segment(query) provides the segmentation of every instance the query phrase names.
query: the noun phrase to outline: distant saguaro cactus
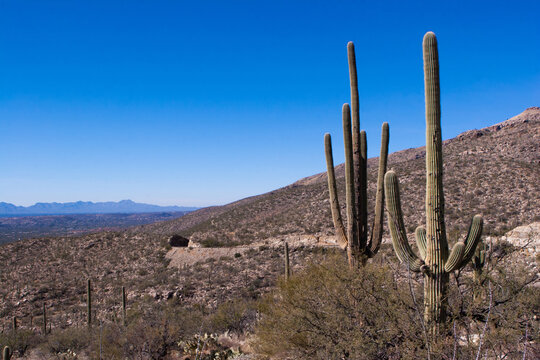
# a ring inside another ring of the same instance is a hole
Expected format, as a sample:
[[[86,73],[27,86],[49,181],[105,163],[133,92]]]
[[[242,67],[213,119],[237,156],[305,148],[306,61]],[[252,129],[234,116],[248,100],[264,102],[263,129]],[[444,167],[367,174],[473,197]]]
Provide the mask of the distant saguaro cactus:
[[[91,281],[89,278],[87,281],[87,323],[88,327],[91,327],[92,319],[92,306],[91,287]]]
[[[382,136],[376,194],[374,219],[370,236],[368,236],[367,185],[367,143],[365,130],[360,131],[357,74],[354,44],[350,41],[347,47],[348,53],[352,110],[352,130],[351,126],[351,110],[348,104],[344,104],[342,110],[343,129],[345,148],[346,209],[347,217],[347,230],[343,224],[340,205],[338,200],[330,133],[325,134],[325,150],[332,217],[339,244],[342,249],[347,249],[349,264],[352,267],[359,264],[364,264],[367,259],[373,257],[379,250],[382,238],[384,211],[384,188],[383,184],[387,163],[389,135],[389,125],[385,122],[382,126]]]
[[[43,314],[42,312],[43,318],[43,325],[42,332],[43,330],[43,335],[46,335],[47,333],[47,320],[46,305],[47,304],[43,303]]]
[[[401,209],[398,179],[394,171],[387,172],[385,176],[386,204],[388,215],[388,223],[394,249],[400,261],[406,263],[411,271],[424,273],[424,319],[429,325],[430,331],[433,335],[438,332],[441,324],[446,322],[447,286],[450,272],[463,267],[470,261],[474,254],[482,232],[483,220],[480,215],[474,216],[467,235],[464,241],[458,241],[449,253],[444,217],[443,173],[442,158],[442,143],[440,113],[439,71],[437,41],[434,33],[428,31],[423,40],[426,114],[426,229],[418,227],[415,234],[420,257],[413,252],[407,240]]]
[[[17,330],[17,318],[15,315],[13,318],[13,331],[16,332]]]
[[[122,312],[123,322],[123,326],[126,326],[127,322],[126,315],[126,293],[125,288],[126,287],[122,286]]]
[[[289,255],[289,249],[288,244],[286,241],[284,247],[285,266],[285,279],[288,280],[291,274],[290,268]]]

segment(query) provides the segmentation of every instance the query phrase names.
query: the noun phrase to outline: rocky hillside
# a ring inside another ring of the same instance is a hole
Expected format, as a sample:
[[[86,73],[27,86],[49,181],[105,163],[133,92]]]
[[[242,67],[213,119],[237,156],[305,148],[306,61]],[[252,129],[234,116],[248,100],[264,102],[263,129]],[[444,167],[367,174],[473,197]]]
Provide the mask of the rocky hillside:
[[[229,299],[253,299],[271,288],[283,271],[283,257],[280,239],[329,238],[333,233],[327,197],[325,174],[318,174],[266,194],[245,199],[224,206],[201,209],[179,219],[132,228],[125,231],[96,233],[82,236],[24,240],[0,246],[0,261],[3,269],[0,273],[0,300],[1,324],[7,329],[13,316],[17,316],[21,327],[39,327],[42,305],[46,304],[52,329],[84,323],[86,279],[91,277],[94,291],[94,307],[97,319],[111,319],[119,314],[121,285],[127,288],[129,309],[145,303],[164,302],[168,299],[187,305],[201,304],[213,308]],[[486,217],[487,231],[493,233],[533,222],[538,217],[540,165],[540,108],[531,108],[516,117],[485,129],[470,131],[445,142],[445,178],[448,221],[452,236],[463,230],[472,215],[479,211]],[[404,209],[407,224],[411,230],[422,221],[424,189],[424,150],[420,148],[401,151],[390,156],[390,166],[400,174]],[[224,255],[218,252],[186,266],[171,266],[167,236],[178,232],[205,246],[220,246],[247,243],[257,243],[249,248],[239,248]],[[292,241],[291,260],[295,272],[311,259],[333,250],[329,248],[304,246],[301,241]],[[378,261],[392,255],[389,244],[385,244]],[[370,185],[374,184],[374,164],[377,159],[370,159]],[[338,180],[343,188],[343,176]]]
[[[540,202],[540,122],[540,107],[531,107],[515,117],[486,128],[468,131],[444,142],[444,175],[447,226],[451,240],[465,231],[472,216],[477,213],[483,214],[485,219],[485,232],[493,234],[501,234],[510,229],[539,219],[538,206]],[[244,244],[263,239],[299,235],[329,236],[333,234],[326,184],[326,172],[299,180],[288,186],[262,195],[248,198],[223,206],[201,209],[176,220],[139,227],[135,231],[163,235],[179,233],[204,246],[222,246]],[[400,178],[403,209],[407,228],[411,231],[424,221],[425,167],[425,148],[421,147],[397,152],[389,155],[389,168],[393,168]],[[369,159],[369,193],[371,205],[374,199],[377,158]],[[344,196],[343,164],[337,168],[338,183]]]

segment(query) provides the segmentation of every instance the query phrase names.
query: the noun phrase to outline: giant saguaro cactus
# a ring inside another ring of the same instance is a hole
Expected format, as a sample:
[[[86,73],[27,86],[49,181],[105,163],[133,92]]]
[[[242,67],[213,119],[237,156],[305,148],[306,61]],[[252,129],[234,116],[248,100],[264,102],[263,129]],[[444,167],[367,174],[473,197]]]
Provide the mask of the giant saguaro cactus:
[[[466,265],[471,259],[474,254],[481,235],[483,221],[480,215],[474,216],[467,235],[464,241],[458,241],[449,253],[444,220],[443,171],[442,160],[442,141],[440,119],[439,71],[437,41],[434,33],[429,32],[424,36],[423,44],[425,87],[426,119],[426,228],[420,227],[416,229],[416,240],[420,256],[416,255],[412,250],[407,240],[401,208],[397,175],[392,171],[387,172],[385,176],[386,204],[388,213],[388,223],[395,252],[400,261],[406,263],[411,271],[421,271],[424,275],[424,317],[433,334],[438,331],[439,325],[445,322],[446,314],[446,290],[449,277],[449,273]]]
[[[347,47],[348,53],[352,111],[352,125],[351,121],[351,110],[348,103],[343,105],[342,113],[345,150],[346,204],[347,220],[347,230],[344,226],[337,194],[337,187],[336,183],[330,134],[325,134],[325,150],[327,166],[328,184],[333,222],[340,248],[347,249],[349,264],[352,268],[356,264],[362,264],[377,253],[380,247],[382,237],[384,194],[384,188],[383,183],[387,162],[389,134],[389,128],[386,122],[382,125],[382,138],[380,154],[374,219],[370,237],[368,237],[367,190],[367,143],[365,131],[360,131],[358,90],[354,44],[350,41]]]

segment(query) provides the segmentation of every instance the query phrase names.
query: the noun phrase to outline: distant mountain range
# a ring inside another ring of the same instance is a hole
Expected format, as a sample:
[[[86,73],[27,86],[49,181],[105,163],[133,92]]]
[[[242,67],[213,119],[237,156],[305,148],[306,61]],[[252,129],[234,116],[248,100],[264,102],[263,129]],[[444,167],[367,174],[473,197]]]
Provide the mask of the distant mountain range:
[[[38,215],[82,214],[95,214],[118,213],[140,213],[163,212],[184,212],[196,210],[196,207],[165,206],[161,206],[134,202],[130,200],[123,200],[118,202],[85,202],[81,201],[64,203],[37,203],[31,206],[26,207],[4,202],[0,202],[0,216]]]

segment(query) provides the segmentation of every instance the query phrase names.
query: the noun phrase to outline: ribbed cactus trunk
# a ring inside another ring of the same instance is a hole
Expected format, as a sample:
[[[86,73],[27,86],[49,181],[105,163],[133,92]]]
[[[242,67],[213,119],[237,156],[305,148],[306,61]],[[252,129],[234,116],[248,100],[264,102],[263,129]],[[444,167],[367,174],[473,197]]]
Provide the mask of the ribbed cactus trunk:
[[[425,262],[431,271],[425,274],[424,297],[429,300],[425,302],[425,320],[429,323],[441,323],[445,321],[446,290],[449,274],[443,269],[448,256],[448,247],[444,219],[443,169],[442,162],[442,137],[441,133],[439,73],[437,40],[434,34],[430,32],[424,36],[423,47],[426,115],[426,197],[425,201],[426,213],[426,255]]]

